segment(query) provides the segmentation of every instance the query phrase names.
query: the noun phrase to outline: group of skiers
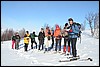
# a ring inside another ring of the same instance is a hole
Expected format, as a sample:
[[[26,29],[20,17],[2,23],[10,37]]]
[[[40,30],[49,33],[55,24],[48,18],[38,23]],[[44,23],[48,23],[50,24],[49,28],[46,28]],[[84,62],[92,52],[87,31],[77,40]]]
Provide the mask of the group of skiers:
[[[59,51],[57,52],[61,53],[61,42],[63,37],[64,39],[63,53],[66,53],[67,49],[66,51],[66,47],[68,50],[68,54],[72,54],[74,58],[75,57],[77,56],[76,53],[77,53],[76,50],[76,45],[77,39],[80,35],[80,28],[78,24],[74,22],[72,18],[69,18],[68,20],[70,25],[67,24],[69,23],[65,23],[65,25],[63,29],[60,28],[59,25],[56,25],[55,31],[53,28],[51,29],[47,26],[45,30],[42,28],[41,29],[38,35],[37,36],[33,30],[33,33],[29,34],[29,33],[27,30],[25,35],[24,38],[24,42],[25,46],[24,47],[26,52],[28,47],[29,41],[31,38],[31,49],[33,49],[33,43],[35,43],[36,47],[37,50],[37,44],[35,40],[35,37],[38,37],[39,43],[38,50],[42,50],[45,49],[44,54],[47,50],[48,51],[54,48],[54,41],[55,43],[55,52]],[[19,37],[18,33],[16,33],[15,36],[12,37],[12,48],[15,48],[13,46],[15,42],[16,47],[15,45],[16,48],[14,49],[18,49],[19,48],[18,44],[20,40],[20,36]],[[42,46],[42,49],[39,48]],[[59,45],[59,50],[58,48]],[[71,50],[72,47],[72,52]],[[19,38],[17,38],[18,36]],[[54,40],[55,38],[55,42]],[[52,47],[49,47],[50,46]]]

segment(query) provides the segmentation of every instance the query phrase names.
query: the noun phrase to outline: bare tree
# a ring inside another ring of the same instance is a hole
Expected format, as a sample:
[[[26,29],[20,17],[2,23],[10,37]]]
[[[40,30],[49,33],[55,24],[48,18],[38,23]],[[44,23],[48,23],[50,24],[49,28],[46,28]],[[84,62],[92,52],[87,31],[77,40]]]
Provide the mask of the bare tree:
[[[95,14],[94,23],[94,34],[96,38],[99,38],[99,13],[97,13]]]
[[[20,37],[23,38],[24,38],[25,33],[25,29],[24,28],[20,30],[19,33]]]
[[[93,30],[93,26],[92,25],[95,15],[92,13],[88,13],[88,16],[85,17],[86,19],[89,23],[89,25],[91,30],[92,38],[94,34]]]

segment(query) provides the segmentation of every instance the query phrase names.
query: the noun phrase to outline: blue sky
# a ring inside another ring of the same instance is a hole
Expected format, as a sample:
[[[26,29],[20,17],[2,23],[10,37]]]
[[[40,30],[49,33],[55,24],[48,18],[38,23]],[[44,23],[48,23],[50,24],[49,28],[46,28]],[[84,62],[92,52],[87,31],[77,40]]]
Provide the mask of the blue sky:
[[[4,28],[13,28],[15,30],[19,30],[23,28],[25,28],[25,29],[30,31],[31,32],[35,30],[36,30],[37,33],[43,25],[44,27],[44,24],[50,24],[48,25],[52,27],[56,24],[58,24],[62,26],[67,22],[68,22],[68,18],[72,17],[74,20],[75,21],[80,23],[84,22],[86,14],[89,14],[87,13],[91,12],[95,13],[99,11],[99,1],[1,1],[1,27]],[[87,28],[89,27],[87,23]]]

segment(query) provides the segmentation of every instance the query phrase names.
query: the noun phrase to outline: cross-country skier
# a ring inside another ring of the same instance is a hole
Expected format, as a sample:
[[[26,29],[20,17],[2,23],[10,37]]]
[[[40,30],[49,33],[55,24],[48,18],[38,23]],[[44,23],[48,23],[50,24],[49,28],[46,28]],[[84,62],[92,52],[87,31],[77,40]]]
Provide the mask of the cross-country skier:
[[[27,51],[28,46],[29,42],[29,38],[25,33],[24,38],[24,42],[25,46],[24,44],[24,50]]]
[[[76,44],[78,36],[77,34],[78,34],[80,30],[79,29],[77,25],[75,24],[74,23],[72,18],[69,18],[68,20],[70,25],[69,28],[70,28],[69,32],[69,36],[72,47],[72,51],[73,57],[76,57]]]
[[[20,37],[18,33],[17,31],[15,37],[16,37],[15,48],[16,49],[18,50],[19,48],[19,43],[21,38]]]
[[[40,30],[38,37],[39,43],[39,49],[38,49],[39,51],[42,44],[42,51],[43,49],[44,45],[43,47],[45,35],[44,30],[45,29],[41,28],[41,32]]]
[[[66,38],[67,38],[68,44],[68,48],[67,46],[68,51],[67,55],[70,55],[68,54],[72,55],[70,43],[69,33],[65,38],[64,40],[65,40],[64,42],[66,43]],[[68,34],[69,28],[68,23],[65,23],[65,32],[66,30],[65,34],[65,36],[67,32]],[[69,37],[67,37],[67,36],[68,36]]]
[[[57,49],[59,43],[59,52],[61,52],[61,38],[62,40],[61,30],[59,26],[60,25],[56,25],[56,28],[54,32],[55,41],[56,41],[55,51],[57,52]]]
[[[66,23],[64,29],[62,31],[63,35],[62,35],[64,39],[64,42],[63,51],[66,55],[66,45],[68,45],[68,31],[67,26],[68,28],[68,23]]]
[[[51,34],[52,32],[51,36],[52,40],[51,48],[49,49],[52,49],[54,45],[54,30],[55,29],[51,28]]]
[[[33,43],[35,43],[36,47],[37,50],[37,44],[35,40],[35,36],[36,37],[38,36],[34,33],[36,32],[34,32],[30,34],[31,42],[31,49],[33,49]]]
[[[47,25],[45,32],[45,49],[44,54],[45,52],[50,50],[50,47],[49,47],[51,44],[51,37],[52,33],[49,27]]]

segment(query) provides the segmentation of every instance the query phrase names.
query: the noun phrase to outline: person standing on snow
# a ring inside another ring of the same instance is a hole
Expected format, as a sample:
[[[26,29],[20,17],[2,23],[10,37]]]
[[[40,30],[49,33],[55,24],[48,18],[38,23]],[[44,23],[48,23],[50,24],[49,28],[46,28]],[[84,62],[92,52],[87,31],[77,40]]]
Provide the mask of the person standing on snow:
[[[68,46],[68,33],[67,26],[68,28],[68,23],[66,23],[64,29],[62,31],[63,35],[62,35],[64,39],[64,44],[63,49],[63,53],[66,54],[66,43]]]
[[[28,46],[29,42],[29,38],[25,33],[24,38],[24,42],[25,46],[24,44],[24,50],[27,51]]]
[[[73,57],[76,57],[76,44],[78,36],[77,34],[78,34],[80,30],[79,29],[77,25],[75,24],[74,23],[72,18],[69,18],[68,20],[70,25],[69,28],[70,28],[69,32],[69,36],[72,47],[72,53]]]
[[[16,41],[15,33],[12,37],[12,49],[14,49],[14,45]]]
[[[68,51],[67,55],[72,54],[71,52],[70,43],[69,33],[69,29],[68,26],[69,28],[68,23],[66,23],[65,26],[65,28],[68,34],[68,40],[67,38],[68,44],[68,48],[67,46]]]
[[[59,43],[59,54],[61,51],[61,38],[62,40],[61,30],[59,26],[60,25],[56,25],[56,28],[54,32],[54,35],[56,43],[55,50],[57,54],[57,48]]]
[[[53,48],[54,44],[54,29],[52,27],[51,32],[52,32],[51,39],[52,37],[52,41],[51,50]]]
[[[33,49],[33,43],[35,43],[36,47],[37,50],[37,44],[35,40],[35,36],[36,38],[37,36],[34,31],[31,35],[30,33],[31,43],[31,49]]]
[[[47,25],[45,32],[45,49],[44,54],[45,52],[50,50],[49,46],[51,45],[51,37],[52,33],[49,27]]]
[[[45,29],[41,28],[41,32],[40,30],[38,37],[39,43],[39,49],[38,49],[39,51],[42,44],[42,51],[43,49],[44,45],[43,47],[45,35],[44,30]]]
[[[15,36],[16,40],[15,45],[15,49],[17,49],[18,51],[19,47],[19,43],[21,38],[20,37],[17,31]]]

